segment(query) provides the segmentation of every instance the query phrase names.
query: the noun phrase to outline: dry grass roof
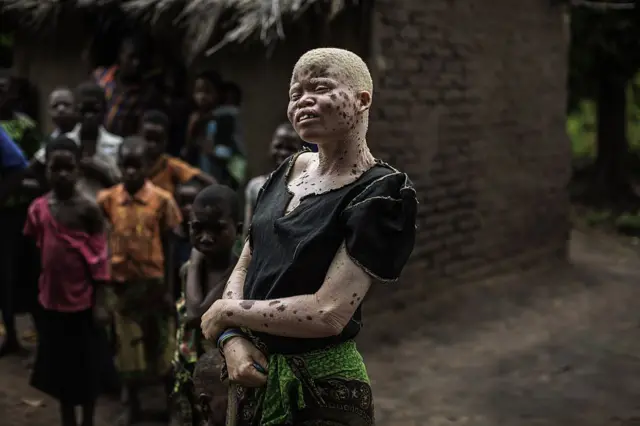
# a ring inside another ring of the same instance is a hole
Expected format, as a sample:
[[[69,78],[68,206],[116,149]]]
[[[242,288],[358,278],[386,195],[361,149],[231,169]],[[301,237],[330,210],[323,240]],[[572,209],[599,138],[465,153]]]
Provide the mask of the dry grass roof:
[[[141,22],[151,29],[155,27],[168,25],[184,34],[190,57],[203,52],[211,53],[228,43],[240,43],[257,36],[263,44],[269,45],[284,37],[283,22],[297,20],[307,12],[320,14],[329,21],[349,4],[356,4],[360,0],[0,0],[0,11],[7,15],[14,25],[20,29],[35,32],[54,29],[64,15],[69,12],[79,12],[94,16],[122,12],[125,16]],[[210,45],[214,33],[220,37],[214,46]]]

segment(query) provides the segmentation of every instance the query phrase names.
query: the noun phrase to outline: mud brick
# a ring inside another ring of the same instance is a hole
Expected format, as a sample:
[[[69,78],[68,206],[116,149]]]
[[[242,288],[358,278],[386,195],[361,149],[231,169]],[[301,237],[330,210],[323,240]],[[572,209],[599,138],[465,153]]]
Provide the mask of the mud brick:
[[[374,7],[371,47],[375,91],[369,140],[374,153],[410,175],[418,193],[419,206],[417,246],[407,269],[413,279],[432,275],[467,276],[475,269],[483,274],[557,257],[559,253],[565,253],[569,222],[568,195],[565,190],[570,174],[570,152],[565,129],[567,39],[562,7],[542,7],[539,0],[521,0],[516,7],[509,7],[505,1],[475,0],[454,3],[449,0],[377,0]],[[375,64],[383,64],[385,69],[376,69]]]

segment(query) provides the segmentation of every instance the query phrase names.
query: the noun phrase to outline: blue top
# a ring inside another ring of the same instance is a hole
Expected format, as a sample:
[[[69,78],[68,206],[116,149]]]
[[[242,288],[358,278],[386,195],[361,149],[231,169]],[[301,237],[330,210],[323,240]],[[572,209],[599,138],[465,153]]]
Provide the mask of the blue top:
[[[3,174],[13,171],[26,169],[25,168],[29,165],[22,151],[1,126],[0,127],[0,167]]]

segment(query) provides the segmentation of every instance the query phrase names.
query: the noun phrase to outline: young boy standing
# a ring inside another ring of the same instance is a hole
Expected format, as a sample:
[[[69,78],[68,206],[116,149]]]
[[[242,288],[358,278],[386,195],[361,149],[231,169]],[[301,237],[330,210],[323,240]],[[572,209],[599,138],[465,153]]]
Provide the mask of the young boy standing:
[[[177,304],[180,323],[177,338],[178,344],[174,359],[175,379],[173,405],[174,411],[172,419],[182,425],[200,425],[204,420],[199,410],[198,398],[194,391],[192,380],[195,364],[206,351],[216,351],[204,338],[199,327],[200,318],[213,303],[222,297],[223,289],[237,261],[233,249],[237,236],[241,230],[241,221],[237,195],[230,187],[214,184],[202,190],[194,200],[189,222],[191,243],[202,257],[197,273],[185,279],[186,271],[190,268],[184,267],[183,280],[185,284],[182,297]],[[220,383],[219,369],[216,379],[218,392],[210,397],[226,398],[226,387]],[[224,418],[225,412],[215,414]]]
[[[171,194],[157,187],[148,180],[148,163],[145,154],[145,141],[137,136],[125,139],[120,149],[118,161],[122,176],[122,183],[99,193],[98,202],[111,226],[110,244],[113,288],[112,305],[117,346],[116,364],[120,373],[124,387],[124,409],[119,424],[128,425],[135,421],[141,413],[138,392],[139,385],[167,378],[171,368],[175,337],[174,300],[164,280],[165,275],[163,237],[182,222],[181,214]]]
[[[144,113],[142,118],[140,131],[142,136],[146,142],[146,154],[148,162],[150,166],[148,177],[153,184],[170,193],[175,194],[176,186],[194,180],[204,186],[214,183],[213,178],[200,170],[177,158],[165,154],[170,124],[168,116],[163,112],[156,110],[151,110]]]

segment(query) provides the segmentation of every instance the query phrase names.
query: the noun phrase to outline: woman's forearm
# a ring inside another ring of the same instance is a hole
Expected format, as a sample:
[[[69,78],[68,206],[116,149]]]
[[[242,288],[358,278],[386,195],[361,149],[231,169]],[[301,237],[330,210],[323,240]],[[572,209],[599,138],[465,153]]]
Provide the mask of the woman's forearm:
[[[372,280],[368,274],[351,260],[343,244],[337,252],[326,274],[323,285],[315,294],[295,296],[286,298],[262,301],[254,300],[222,300],[213,305],[212,310],[218,317],[224,327],[245,327],[255,331],[295,338],[312,338],[327,337],[340,334],[351,318],[370,288]]]
[[[315,295],[305,295],[275,300],[260,301],[248,300],[219,300],[221,313],[223,320],[229,328],[238,327],[244,327],[252,330],[281,336],[299,338],[317,338],[326,337],[338,334],[343,329],[332,325]]]

